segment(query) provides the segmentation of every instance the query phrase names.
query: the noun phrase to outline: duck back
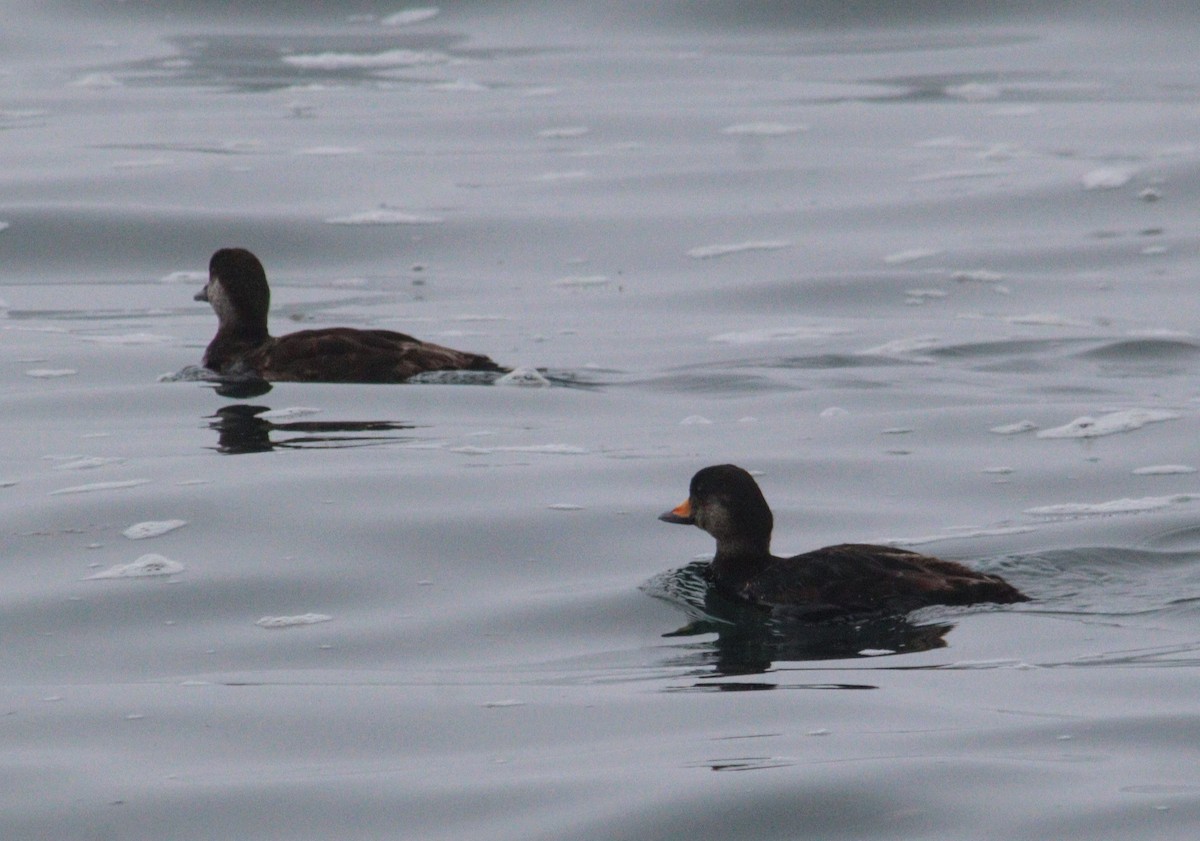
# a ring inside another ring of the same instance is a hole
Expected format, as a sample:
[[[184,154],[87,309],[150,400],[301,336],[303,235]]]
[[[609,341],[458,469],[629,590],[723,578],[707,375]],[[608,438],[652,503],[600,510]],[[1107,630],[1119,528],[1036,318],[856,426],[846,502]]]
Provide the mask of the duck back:
[[[420,340],[406,334],[380,329],[327,328],[300,331],[270,340],[247,356],[247,363],[265,379],[272,381],[303,381],[389,383],[402,382],[422,372],[444,370],[465,370],[500,372],[504,370],[487,356],[453,349]]]
[[[893,547],[863,544],[839,544],[788,558],[773,558],[755,576],[744,579],[715,579],[714,583],[738,596],[763,605],[809,605],[814,609],[845,613],[904,612],[933,604],[962,605],[981,603],[1015,603],[1029,600],[1022,593],[999,577],[975,571],[961,564]]]

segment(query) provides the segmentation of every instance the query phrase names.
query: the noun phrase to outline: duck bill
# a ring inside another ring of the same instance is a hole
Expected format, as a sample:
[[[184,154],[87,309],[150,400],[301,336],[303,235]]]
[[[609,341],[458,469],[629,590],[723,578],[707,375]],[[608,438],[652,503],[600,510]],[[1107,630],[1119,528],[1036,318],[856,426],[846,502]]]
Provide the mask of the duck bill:
[[[207,293],[207,285],[195,294],[193,300],[201,302],[210,302]]]
[[[694,521],[690,498],[675,508],[660,515],[659,519],[665,522],[677,524],[694,525]]]

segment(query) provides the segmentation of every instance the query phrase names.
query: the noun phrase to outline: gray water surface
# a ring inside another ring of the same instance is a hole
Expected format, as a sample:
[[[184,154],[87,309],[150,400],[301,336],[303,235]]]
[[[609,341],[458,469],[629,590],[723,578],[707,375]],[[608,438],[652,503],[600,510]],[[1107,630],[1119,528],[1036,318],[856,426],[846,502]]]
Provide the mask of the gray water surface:
[[[1016,3],[999,12],[842,7],[652,3],[637,11],[582,4],[453,3],[417,9],[366,4],[270,6],[9,3],[0,78],[0,413],[0,835],[7,839],[604,839],[986,838],[1193,839],[1200,814],[1195,689],[1200,650],[1197,271],[1200,267],[1200,85],[1191,12],[1163,7],[1040,16]],[[773,628],[708,614],[695,565],[713,549],[707,534],[658,522],[702,465],[731,461],[755,471],[776,516],[775,549],[784,555],[840,541],[891,541],[1003,575],[1035,599],[1024,606],[927,609],[900,620]],[[284,384],[241,398],[171,375],[197,364],[216,326],[211,309],[192,300],[215,248],[243,245],[262,257],[273,285],[273,331],[332,325],[391,328],[555,374],[553,387]]]

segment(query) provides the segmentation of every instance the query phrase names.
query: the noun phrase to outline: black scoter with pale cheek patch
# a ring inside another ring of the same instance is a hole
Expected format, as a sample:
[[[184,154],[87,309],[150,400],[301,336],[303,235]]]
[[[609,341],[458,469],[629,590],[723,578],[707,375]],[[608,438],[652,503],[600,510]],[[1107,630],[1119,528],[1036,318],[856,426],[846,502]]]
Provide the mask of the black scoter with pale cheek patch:
[[[766,606],[798,608],[817,617],[844,614],[903,613],[928,605],[962,605],[978,603],[1016,603],[1029,598],[998,576],[977,572],[957,563],[887,546],[841,543],[785,559],[769,553],[774,518],[758,484],[747,471],[732,464],[702,468],[691,480],[688,500],[659,518],[667,522],[696,525],[717,539],[717,550],[705,576],[725,596]]]
[[[218,332],[205,351],[202,365],[218,374],[278,381],[398,383],[425,372],[465,370],[502,373],[506,370],[486,356],[448,348],[393,331],[370,329],[332,328],[299,331],[276,338],[270,335],[266,324],[271,295],[263,266],[254,254],[242,248],[227,248],[216,251],[210,260],[208,284],[194,298],[211,304],[218,317]]]

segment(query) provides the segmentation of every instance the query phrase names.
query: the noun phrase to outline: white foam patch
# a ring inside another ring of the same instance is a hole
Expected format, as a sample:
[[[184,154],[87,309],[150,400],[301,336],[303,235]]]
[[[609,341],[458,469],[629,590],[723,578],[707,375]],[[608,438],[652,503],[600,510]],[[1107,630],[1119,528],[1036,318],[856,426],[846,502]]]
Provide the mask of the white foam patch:
[[[154,168],[171,165],[172,161],[167,158],[159,157],[157,158],[135,159],[115,162],[110,165],[112,169],[119,171],[125,171]]]
[[[1151,328],[1147,329],[1129,330],[1126,335],[1142,338],[1164,338],[1171,339],[1175,338],[1187,340],[1194,338],[1195,334],[1191,331],[1166,328]]]
[[[459,338],[484,335],[487,334],[476,331],[469,331],[461,329],[448,329],[438,331],[432,335],[441,338]]]
[[[972,282],[995,283],[999,282],[1005,279],[1006,275],[991,270],[983,269],[976,269],[974,270],[962,270],[953,272],[951,276],[952,279],[959,282]]]
[[[456,93],[462,92],[467,93],[484,92],[490,90],[489,86],[474,80],[468,79],[456,79],[451,81],[441,82],[430,85],[430,89],[438,91]]]
[[[860,355],[877,356],[889,356],[902,355],[937,347],[941,341],[937,336],[919,336],[910,338],[894,340],[859,352]]]
[[[566,126],[560,127],[545,129],[538,132],[538,137],[548,139],[566,139],[582,137],[588,134],[590,130],[584,126]]]
[[[73,457],[54,466],[53,470],[81,470],[94,469],[115,464],[123,463],[125,459],[117,457]]]
[[[296,152],[297,155],[319,157],[332,157],[349,156],[361,154],[362,150],[358,147],[340,146],[317,146],[301,149]]]
[[[1197,468],[1188,465],[1170,464],[1163,465],[1154,465],[1137,468],[1131,472],[1135,475],[1178,475],[1189,474],[1197,472]]]
[[[980,670],[1003,669],[1025,670],[1041,668],[1018,659],[1010,658],[994,658],[992,659],[956,661],[940,667],[945,669],[968,670]]]
[[[183,564],[161,555],[153,554],[147,554],[130,563],[114,566],[88,577],[84,580],[96,580],[130,578],[156,577],[174,575],[182,572],[185,568]]]
[[[160,278],[160,282],[165,284],[186,283],[205,283],[208,279],[208,273],[203,271],[183,270],[168,273]]]
[[[883,262],[889,265],[898,265],[915,262],[943,254],[943,250],[930,248],[914,248],[892,253],[883,258]]]
[[[78,373],[77,369],[61,368],[57,369],[45,368],[36,368],[25,371],[25,375],[32,378],[47,379],[59,378],[77,375]]]
[[[174,337],[159,334],[145,333],[129,333],[110,335],[78,336],[80,340],[96,344],[126,346],[162,344],[166,344],[175,342]]]
[[[767,137],[775,137],[791,135],[806,131],[808,127],[802,124],[789,124],[769,122],[751,122],[732,125],[722,128],[721,133],[725,135],[734,136]]]
[[[497,451],[505,452],[532,453],[540,454],[563,455],[578,455],[587,454],[591,451],[581,446],[557,443],[551,444],[497,447]]]
[[[584,510],[584,506],[570,503],[555,503],[547,506],[547,509],[559,511],[575,511]]]
[[[1126,185],[1135,176],[1135,170],[1125,167],[1102,167],[1090,171],[1082,177],[1082,185],[1085,190],[1116,189]]]
[[[977,143],[966,140],[960,136],[956,135],[950,135],[925,139],[914,144],[916,148],[944,149],[959,150],[972,150],[978,147]]]
[[[136,540],[152,538],[163,535],[187,525],[187,521],[175,519],[162,521],[147,521],[135,524],[126,529],[121,533],[130,540]]]
[[[477,314],[468,313],[452,316],[449,320],[457,322],[508,322],[514,320],[510,316],[495,314]]]
[[[24,120],[33,119],[47,116],[50,112],[40,109],[2,109],[0,112],[0,121],[13,122]]]
[[[112,74],[96,72],[83,75],[68,84],[72,87],[94,89],[109,89],[123,87],[123,83]]]
[[[606,275],[592,275],[588,276],[567,276],[555,281],[553,285],[560,288],[580,289],[597,288],[611,285],[612,281]]]
[[[586,179],[591,177],[591,172],[587,170],[564,170],[562,171],[549,171],[541,173],[534,178],[535,181],[544,182],[573,181]]]
[[[714,422],[706,417],[699,415],[690,415],[680,421],[680,425],[710,425]]]
[[[989,432],[1000,435],[1013,435],[1031,431],[1038,428],[1037,424],[1028,420],[1023,420],[1011,423],[992,427]]]
[[[236,140],[231,140],[209,146],[197,146],[194,151],[216,152],[226,154],[247,154],[254,153],[263,148],[262,143],[258,141]]]
[[[132,480],[101,482],[69,487],[51,491],[47,495],[66,495],[125,489],[136,487],[149,483],[150,479],[136,479]]]
[[[263,412],[256,416],[262,419],[273,421],[284,420],[290,420],[295,418],[308,416],[320,413],[322,410],[317,408],[297,406]]]
[[[1099,503],[1068,503],[1036,507],[1025,510],[1025,514],[1034,516],[1065,517],[1097,516],[1140,513],[1162,509],[1174,505],[1193,501],[1200,498],[1199,494],[1179,494],[1162,497],[1146,497],[1135,499],[1125,498]]]
[[[325,223],[340,225],[430,225],[442,223],[444,218],[426,214],[416,214],[389,208],[382,208],[375,210],[327,218]]]
[[[331,621],[333,617],[329,615],[317,613],[307,613],[298,615],[286,616],[272,616],[264,617],[256,621],[256,625],[266,629],[279,630],[305,626]]]
[[[978,152],[978,157],[984,160],[992,160],[1005,161],[1020,157],[1027,157],[1030,153],[1020,146],[1003,143],[996,143]]]
[[[500,386],[533,387],[547,387],[551,385],[550,381],[535,369],[526,367],[518,367],[495,381],[495,385]]]
[[[947,96],[970,102],[990,101],[1000,98],[1003,89],[995,85],[985,83],[972,82],[959,85],[949,86],[943,89]]]
[[[413,384],[425,384],[486,385],[496,384],[497,378],[496,372],[482,371],[447,370],[449,371],[430,371],[411,376],[406,382]]]
[[[176,372],[165,373],[158,376],[155,381],[162,383],[169,382],[220,382],[222,378],[219,374],[209,369],[194,365],[189,365]]]
[[[469,445],[449,448],[452,453],[474,455],[484,455],[498,453],[547,454],[552,455],[581,455],[591,452],[585,448],[573,445],[553,443],[555,444],[529,445],[519,445],[488,447]]]
[[[1178,419],[1180,415],[1174,412],[1163,410],[1139,409],[1130,409],[1111,413],[1095,418],[1087,416],[1080,417],[1062,426],[1044,430],[1037,433],[1037,437],[1048,439],[1073,438],[1091,438],[1137,430],[1149,423]]]
[[[848,335],[850,331],[840,328],[813,326],[796,326],[792,327],[764,328],[740,331],[732,331],[711,336],[708,341],[718,343],[737,345],[759,344],[780,341],[817,341],[836,336]]]
[[[687,256],[696,259],[713,259],[746,252],[779,250],[791,247],[791,242],[786,240],[755,240],[736,243],[717,244],[692,248],[686,252]]]
[[[400,49],[394,49],[375,53],[352,53],[328,52],[313,54],[298,54],[283,56],[282,61],[289,66],[304,69],[324,70],[363,69],[380,69],[443,64],[449,62],[449,56],[441,52]]]
[[[386,26],[400,27],[413,25],[427,21],[439,15],[441,10],[436,7],[416,7],[406,9],[383,18],[381,23]]]
[[[1003,320],[1008,323],[1018,325],[1060,327],[1086,327],[1090,325],[1086,322],[1053,313],[1032,313],[1028,314],[1005,317]]]

